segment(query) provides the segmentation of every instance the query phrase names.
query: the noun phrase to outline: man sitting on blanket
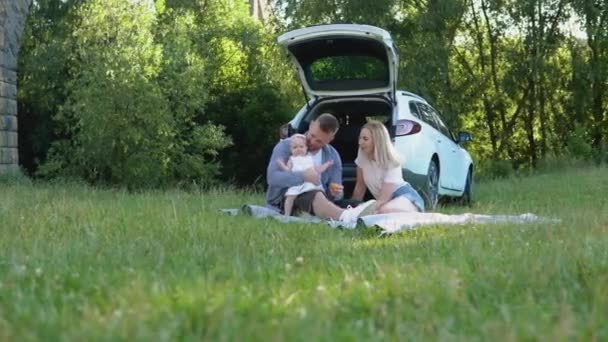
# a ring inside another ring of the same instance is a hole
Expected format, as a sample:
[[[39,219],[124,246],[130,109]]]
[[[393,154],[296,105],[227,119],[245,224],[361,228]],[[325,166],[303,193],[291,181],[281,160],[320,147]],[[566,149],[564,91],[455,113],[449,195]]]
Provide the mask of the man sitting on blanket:
[[[334,162],[324,173],[320,174],[313,168],[300,172],[285,171],[280,165],[279,161],[288,161],[290,154],[290,138],[282,140],[274,147],[267,169],[267,177],[268,187],[266,195],[266,205],[283,213],[285,194],[288,188],[307,182],[322,186],[323,190],[317,189],[298,195],[294,202],[294,213],[307,213],[325,219],[330,219],[348,222],[355,222],[361,216],[374,212],[375,206],[375,200],[364,202],[354,208],[343,209],[332,202],[343,198],[342,173],[342,166],[341,159],[337,151],[329,144],[333,139],[339,128],[339,122],[332,114],[322,114],[312,121],[306,134],[308,150],[313,157],[315,166],[319,166],[329,161]]]

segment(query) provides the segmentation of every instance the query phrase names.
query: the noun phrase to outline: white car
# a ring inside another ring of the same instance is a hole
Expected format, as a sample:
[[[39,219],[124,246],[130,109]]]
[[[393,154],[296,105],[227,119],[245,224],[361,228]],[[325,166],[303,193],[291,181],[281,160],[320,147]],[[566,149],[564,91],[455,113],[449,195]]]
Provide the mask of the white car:
[[[278,43],[286,47],[297,69],[307,100],[306,105],[302,107],[292,120],[280,129],[283,138],[295,133],[304,133],[308,128],[310,122],[320,114],[328,112],[334,114],[340,122],[340,128],[332,144],[340,154],[343,162],[343,176],[347,197],[353,189],[356,172],[355,160],[358,149],[358,136],[362,125],[370,119],[380,120],[387,126],[395,146],[404,158],[403,167],[404,178],[421,192],[428,209],[435,209],[440,196],[458,197],[466,204],[471,202],[473,183],[473,164],[470,154],[459,145],[472,139],[469,133],[461,132],[456,138],[442,121],[437,111],[424,98],[409,92],[397,90],[398,52],[389,33],[377,27],[365,25],[345,24],[337,24],[308,27],[287,32],[278,38]]]

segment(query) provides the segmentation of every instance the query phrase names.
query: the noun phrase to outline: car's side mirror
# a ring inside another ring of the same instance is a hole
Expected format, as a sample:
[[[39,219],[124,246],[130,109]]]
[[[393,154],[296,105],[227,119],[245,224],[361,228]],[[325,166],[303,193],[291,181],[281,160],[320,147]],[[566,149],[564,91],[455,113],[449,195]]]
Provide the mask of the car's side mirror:
[[[467,132],[459,132],[458,137],[458,139],[457,143],[460,144],[468,142],[473,140],[471,134]]]

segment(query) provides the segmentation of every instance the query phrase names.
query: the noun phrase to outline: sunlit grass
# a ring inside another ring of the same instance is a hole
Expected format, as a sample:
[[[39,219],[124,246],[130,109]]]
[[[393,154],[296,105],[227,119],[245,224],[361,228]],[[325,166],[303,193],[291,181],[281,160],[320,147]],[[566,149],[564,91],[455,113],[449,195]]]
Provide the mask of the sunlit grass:
[[[476,201],[471,208],[448,206],[440,209],[446,213],[519,214],[527,212],[560,219],[561,223],[516,225],[507,224],[431,227],[380,238],[375,230],[335,230],[324,224],[289,224],[221,214],[218,209],[264,202],[261,194],[219,190],[199,195],[178,191],[133,194],[67,184],[0,184],[0,340],[70,340],[261,339],[265,340],[418,339],[562,339],[602,340],[608,338],[608,199],[608,169],[586,168],[524,178],[513,178],[476,185]]]

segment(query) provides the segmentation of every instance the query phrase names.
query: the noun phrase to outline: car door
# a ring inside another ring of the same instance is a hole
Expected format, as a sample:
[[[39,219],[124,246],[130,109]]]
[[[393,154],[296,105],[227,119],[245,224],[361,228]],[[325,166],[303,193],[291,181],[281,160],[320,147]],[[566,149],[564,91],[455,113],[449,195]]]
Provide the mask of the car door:
[[[442,153],[446,162],[445,167],[441,168],[446,172],[446,188],[453,191],[461,191],[464,189],[464,185],[463,181],[465,178],[462,171],[464,169],[463,165],[464,161],[460,153],[460,146],[455,141],[453,135],[443,121],[437,111],[433,110],[432,114],[437,124],[437,129],[440,134],[441,146]]]
[[[439,177],[439,186],[444,189],[453,190],[453,178],[454,180],[453,169],[454,157],[452,152],[451,139],[446,136],[441,130],[440,121],[437,120],[437,113],[431,106],[425,103],[418,103],[422,119],[430,125],[434,129],[428,134],[431,134],[439,160],[439,166],[440,170]]]
[[[422,133],[426,135],[435,152],[439,158],[439,166],[440,170],[439,175],[439,186],[443,188],[449,187],[447,176],[444,172],[444,166],[449,162],[445,152],[445,149],[442,145],[443,141],[445,140],[443,136],[438,130],[438,126],[433,114],[434,110],[428,104],[416,101],[416,104],[418,108],[418,112],[421,119],[427,125],[427,129],[424,129]]]

